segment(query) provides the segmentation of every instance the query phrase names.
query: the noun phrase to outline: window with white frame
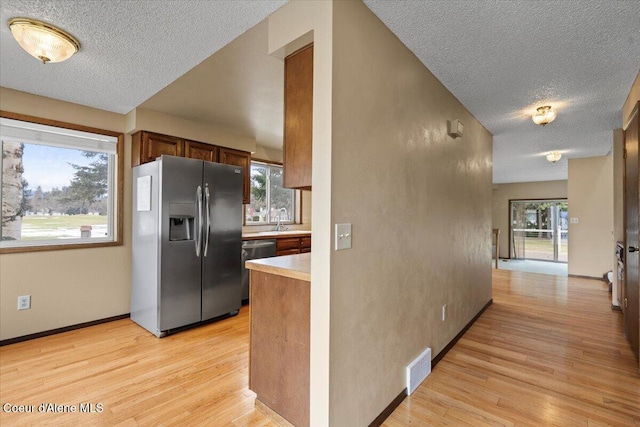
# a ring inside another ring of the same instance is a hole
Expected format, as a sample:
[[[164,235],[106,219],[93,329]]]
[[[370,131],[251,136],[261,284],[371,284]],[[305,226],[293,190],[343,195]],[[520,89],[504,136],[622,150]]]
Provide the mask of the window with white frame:
[[[246,225],[257,225],[276,224],[279,218],[281,223],[293,223],[295,220],[296,208],[296,191],[292,189],[283,188],[283,168],[279,165],[265,163],[256,161],[251,161],[251,203],[246,206],[245,213],[245,221]]]
[[[81,126],[60,127],[66,125],[58,122],[56,126],[35,122],[0,117],[0,142],[2,150],[0,182],[2,209],[0,236],[0,251],[56,249],[62,247],[113,244],[120,242],[118,218],[119,206],[118,182],[123,178],[118,175],[122,159],[120,155],[122,135],[114,132],[95,130],[78,130]]]

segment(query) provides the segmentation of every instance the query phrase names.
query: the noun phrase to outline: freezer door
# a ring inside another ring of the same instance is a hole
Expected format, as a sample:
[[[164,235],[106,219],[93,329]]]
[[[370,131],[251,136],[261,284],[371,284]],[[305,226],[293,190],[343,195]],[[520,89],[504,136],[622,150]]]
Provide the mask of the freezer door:
[[[159,228],[159,193],[158,189],[159,175],[158,162],[152,162],[134,167],[132,171],[133,182],[132,219],[132,281],[130,315],[132,320],[156,335],[160,335],[158,318],[159,284],[158,232]]]
[[[205,226],[203,246],[202,281],[202,320],[206,320],[238,310],[241,304],[241,254],[243,173],[240,167],[208,162],[204,162],[204,181],[203,192],[205,199]]]
[[[160,169],[161,173],[160,182],[161,186],[160,265],[159,323],[161,332],[195,323],[201,320],[201,253],[198,257],[199,222],[201,218],[197,209],[201,202],[197,200],[198,189],[202,190],[203,162],[199,160],[166,156],[162,156]]]

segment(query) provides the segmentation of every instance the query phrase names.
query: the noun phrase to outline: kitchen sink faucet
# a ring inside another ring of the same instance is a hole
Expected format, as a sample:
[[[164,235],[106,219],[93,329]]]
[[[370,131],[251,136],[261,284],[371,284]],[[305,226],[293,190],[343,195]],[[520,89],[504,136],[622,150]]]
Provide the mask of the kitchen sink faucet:
[[[281,223],[281,214],[283,210],[286,216],[288,216],[286,208],[282,207],[284,208],[280,208],[277,212],[277,224],[275,228],[275,231],[281,231],[283,230],[283,226]]]

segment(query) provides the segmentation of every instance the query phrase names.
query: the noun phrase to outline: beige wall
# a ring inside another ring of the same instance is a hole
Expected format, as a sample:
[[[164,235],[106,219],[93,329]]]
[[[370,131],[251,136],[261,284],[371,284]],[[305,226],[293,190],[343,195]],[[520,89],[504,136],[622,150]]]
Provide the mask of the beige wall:
[[[260,145],[256,145],[255,149],[252,153],[252,158],[259,160],[269,161],[274,162],[278,162],[283,163],[283,151],[270,148]]]
[[[558,180],[556,181],[526,182],[522,183],[496,184],[493,185],[492,210],[492,228],[496,228],[500,229],[500,258],[510,258],[509,249],[509,200],[544,199],[563,199],[567,198],[567,180]]]
[[[149,110],[140,108],[137,108],[126,115],[126,125],[125,132],[131,134],[140,130],[145,130],[192,140],[240,150],[252,152],[256,150],[256,142],[255,138],[238,134],[228,129],[175,117]]]
[[[123,246],[9,254],[0,255],[0,339],[7,339],[118,315],[129,313],[131,232],[130,225],[131,198],[130,185],[131,174],[130,163],[130,138],[125,136],[124,227]],[[0,109],[13,112],[119,132],[124,132],[125,119],[122,115],[37,96],[0,87]],[[16,311],[18,295],[32,295],[32,309]]]
[[[269,53],[278,58],[282,58],[312,41],[314,42],[313,111],[313,134],[311,211],[312,215],[311,292],[310,335],[310,414],[311,426],[327,426],[329,422],[329,337],[330,317],[331,227],[332,114],[332,13],[335,2],[321,1],[294,1],[288,3],[269,16]]]
[[[568,189],[569,216],[572,220],[577,217],[579,223],[569,223],[569,255],[568,274],[575,275],[602,278],[603,273],[613,269],[613,262],[611,254],[614,249],[613,232],[614,228],[613,211],[613,156],[574,159],[569,159]]]
[[[624,149],[622,129],[617,129],[613,131],[613,210],[614,232],[613,242],[624,241],[625,236],[624,225],[624,166],[623,149]],[[612,305],[616,306],[620,306],[620,302],[618,298],[618,287],[620,286],[617,275],[617,258],[614,252],[612,256],[613,268]]]
[[[490,266],[491,220],[492,136],[362,2],[334,2],[332,167],[331,210],[333,223],[352,223],[352,249],[331,252],[330,426],[367,426],[406,386],[405,367],[427,347],[431,347],[433,357],[439,353],[491,298],[491,270]],[[447,120],[460,119],[464,124],[464,137],[455,139],[447,136]],[[448,304],[448,320],[441,322],[441,306]]]

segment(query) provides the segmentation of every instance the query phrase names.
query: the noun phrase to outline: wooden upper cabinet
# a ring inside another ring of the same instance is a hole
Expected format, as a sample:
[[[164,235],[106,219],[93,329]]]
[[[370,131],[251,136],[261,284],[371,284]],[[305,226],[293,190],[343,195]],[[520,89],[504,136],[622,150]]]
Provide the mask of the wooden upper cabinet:
[[[140,130],[132,135],[132,167],[152,161],[164,154],[227,164],[242,167],[243,171],[243,204],[250,204],[250,175],[251,153],[247,152],[179,138]]]
[[[312,124],[313,102],[313,43],[285,58],[284,107],[284,160],[283,164],[284,176],[284,187],[310,190],[312,182]]]
[[[180,138],[159,134],[144,131],[140,131],[132,135],[132,166],[134,166],[152,161],[164,154],[175,156],[183,156],[184,150],[184,141]]]
[[[218,162],[218,147],[210,144],[206,144],[198,142],[186,140],[184,142],[184,157],[198,159],[206,161],[214,162]]]
[[[250,176],[251,154],[248,152],[222,147],[218,147],[219,153],[219,163],[227,164],[242,167],[243,169],[243,203],[248,204],[250,203]]]

